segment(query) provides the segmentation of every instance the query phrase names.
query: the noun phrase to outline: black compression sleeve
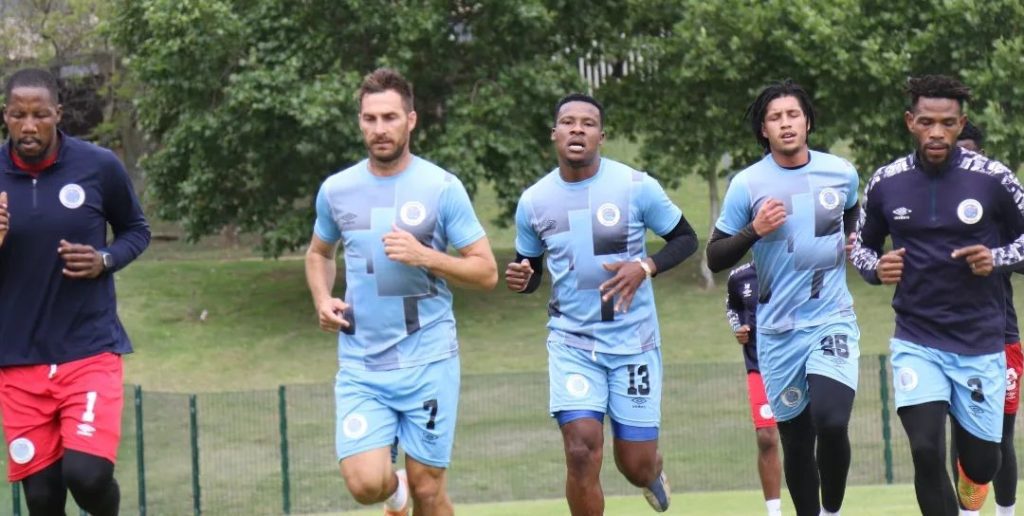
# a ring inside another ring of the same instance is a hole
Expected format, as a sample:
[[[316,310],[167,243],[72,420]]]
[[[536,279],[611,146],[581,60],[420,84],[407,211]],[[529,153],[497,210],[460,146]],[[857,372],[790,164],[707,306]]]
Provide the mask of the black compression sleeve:
[[[534,257],[523,256],[517,252],[515,260],[518,263],[525,259],[528,260],[534,272],[524,290],[520,291],[520,293],[532,293],[539,287],[543,272],[543,261],[542,256]]]
[[[656,274],[659,274],[676,266],[695,252],[698,246],[698,240],[695,232],[684,216],[668,234],[662,236],[667,242],[665,246],[656,253],[650,256],[656,267]]]
[[[855,232],[857,223],[859,216],[859,205],[855,204],[854,206],[844,211],[843,216],[843,225],[845,234],[844,237],[844,246],[846,237],[851,233]]]
[[[709,241],[707,247],[708,266],[711,271],[718,272],[733,266],[740,261],[755,242],[760,238],[754,230],[752,224],[748,225],[735,235],[731,235],[715,228]]]

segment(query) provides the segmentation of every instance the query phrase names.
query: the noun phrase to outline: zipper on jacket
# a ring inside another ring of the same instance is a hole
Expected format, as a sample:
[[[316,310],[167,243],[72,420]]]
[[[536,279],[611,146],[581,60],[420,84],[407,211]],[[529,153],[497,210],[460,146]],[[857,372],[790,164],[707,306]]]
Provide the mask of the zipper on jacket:
[[[37,185],[38,179],[33,177],[32,182],[32,207],[34,211],[38,208],[37,203]]]
[[[937,178],[932,177],[929,185],[930,195],[930,221],[935,222],[937,219],[936,206],[936,202]]]

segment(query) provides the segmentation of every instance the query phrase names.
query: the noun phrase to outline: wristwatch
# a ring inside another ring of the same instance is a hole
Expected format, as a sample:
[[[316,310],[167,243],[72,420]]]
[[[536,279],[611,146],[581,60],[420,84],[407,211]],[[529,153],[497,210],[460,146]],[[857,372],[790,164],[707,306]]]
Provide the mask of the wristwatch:
[[[103,251],[98,251],[101,257],[104,270],[111,270],[114,266],[114,260],[113,256],[109,252]]]
[[[647,279],[651,279],[653,275],[650,267],[643,259],[639,258],[633,259],[639,264],[644,271]]]

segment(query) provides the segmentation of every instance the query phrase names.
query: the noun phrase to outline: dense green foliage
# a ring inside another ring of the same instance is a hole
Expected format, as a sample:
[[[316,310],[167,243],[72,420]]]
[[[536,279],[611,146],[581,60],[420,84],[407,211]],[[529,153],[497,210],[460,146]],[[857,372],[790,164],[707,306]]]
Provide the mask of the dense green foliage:
[[[760,87],[770,81],[790,77],[804,84],[813,94],[820,114],[811,145],[822,149],[844,144],[863,175],[912,148],[901,118],[907,102],[902,90],[908,75],[942,73],[963,77],[978,93],[967,112],[990,133],[989,153],[1016,167],[1024,160],[1024,149],[1015,144],[1024,136],[1024,64],[1024,6],[1015,0],[876,1],[634,0],[581,7],[563,0],[386,2],[372,8],[358,0],[119,0],[110,30],[139,86],[138,121],[160,146],[145,162],[149,189],[162,217],[181,221],[193,239],[232,224],[262,235],[264,250],[272,255],[300,245],[308,238],[313,193],[322,178],[364,156],[353,94],[362,75],[381,64],[399,68],[415,83],[420,121],[413,149],[459,174],[472,193],[483,182],[493,182],[504,220],[524,186],[555,164],[548,136],[552,103],[562,94],[582,87],[577,58],[607,65],[614,73],[596,92],[607,103],[610,132],[630,135],[642,143],[642,165],[670,182],[686,173],[699,173],[713,186],[716,177],[754,160],[761,154],[742,115]],[[720,164],[724,155],[732,157],[727,171]]]

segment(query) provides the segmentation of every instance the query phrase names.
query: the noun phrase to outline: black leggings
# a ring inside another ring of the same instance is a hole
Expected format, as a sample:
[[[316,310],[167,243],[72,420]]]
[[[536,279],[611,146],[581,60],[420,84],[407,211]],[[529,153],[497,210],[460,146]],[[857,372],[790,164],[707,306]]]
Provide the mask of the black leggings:
[[[855,394],[853,389],[835,380],[820,375],[808,374],[809,406],[795,418],[777,424],[784,453],[784,469],[787,483],[797,516],[818,516],[822,506],[830,512],[837,512],[841,507],[844,498],[848,471],[850,466],[850,445],[848,435],[848,426]],[[820,479],[821,501],[819,506],[819,477]]]
[[[1001,447],[1001,464],[992,481],[996,503],[1001,506],[1008,507],[1015,504],[1018,475],[1017,470],[1017,464],[1014,440],[1015,413],[1013,414],[1004,414]],[[956,444],[956,439],[951,439],[951,456],[950,460],[954,484],[958,478],[957,464],[958,456]]]
[[[915,470],[914,482],[919,508],[923,516],[955,516],[959,513],[957,499],[946,468],[945,427],[949,406],[946,401],[937,401],[899,408],[898,413],[908,436]],[[953,440],[959,453],[959,462],[969,479],[982,484],[990,482],[999,467],[1000,443],[985,441],[967,432],[954,418],[950,418],[952,422]]]
[[[67,491],[70,490],[77,504],[93,516],[116,516],[119,510],[120,494],[118,485],[113,476],[114,464],[106,459],[93,455],[71,450],[65,450],[64,456],[52,465],[22,480],[22,484],[30,516],[64,516]]]

